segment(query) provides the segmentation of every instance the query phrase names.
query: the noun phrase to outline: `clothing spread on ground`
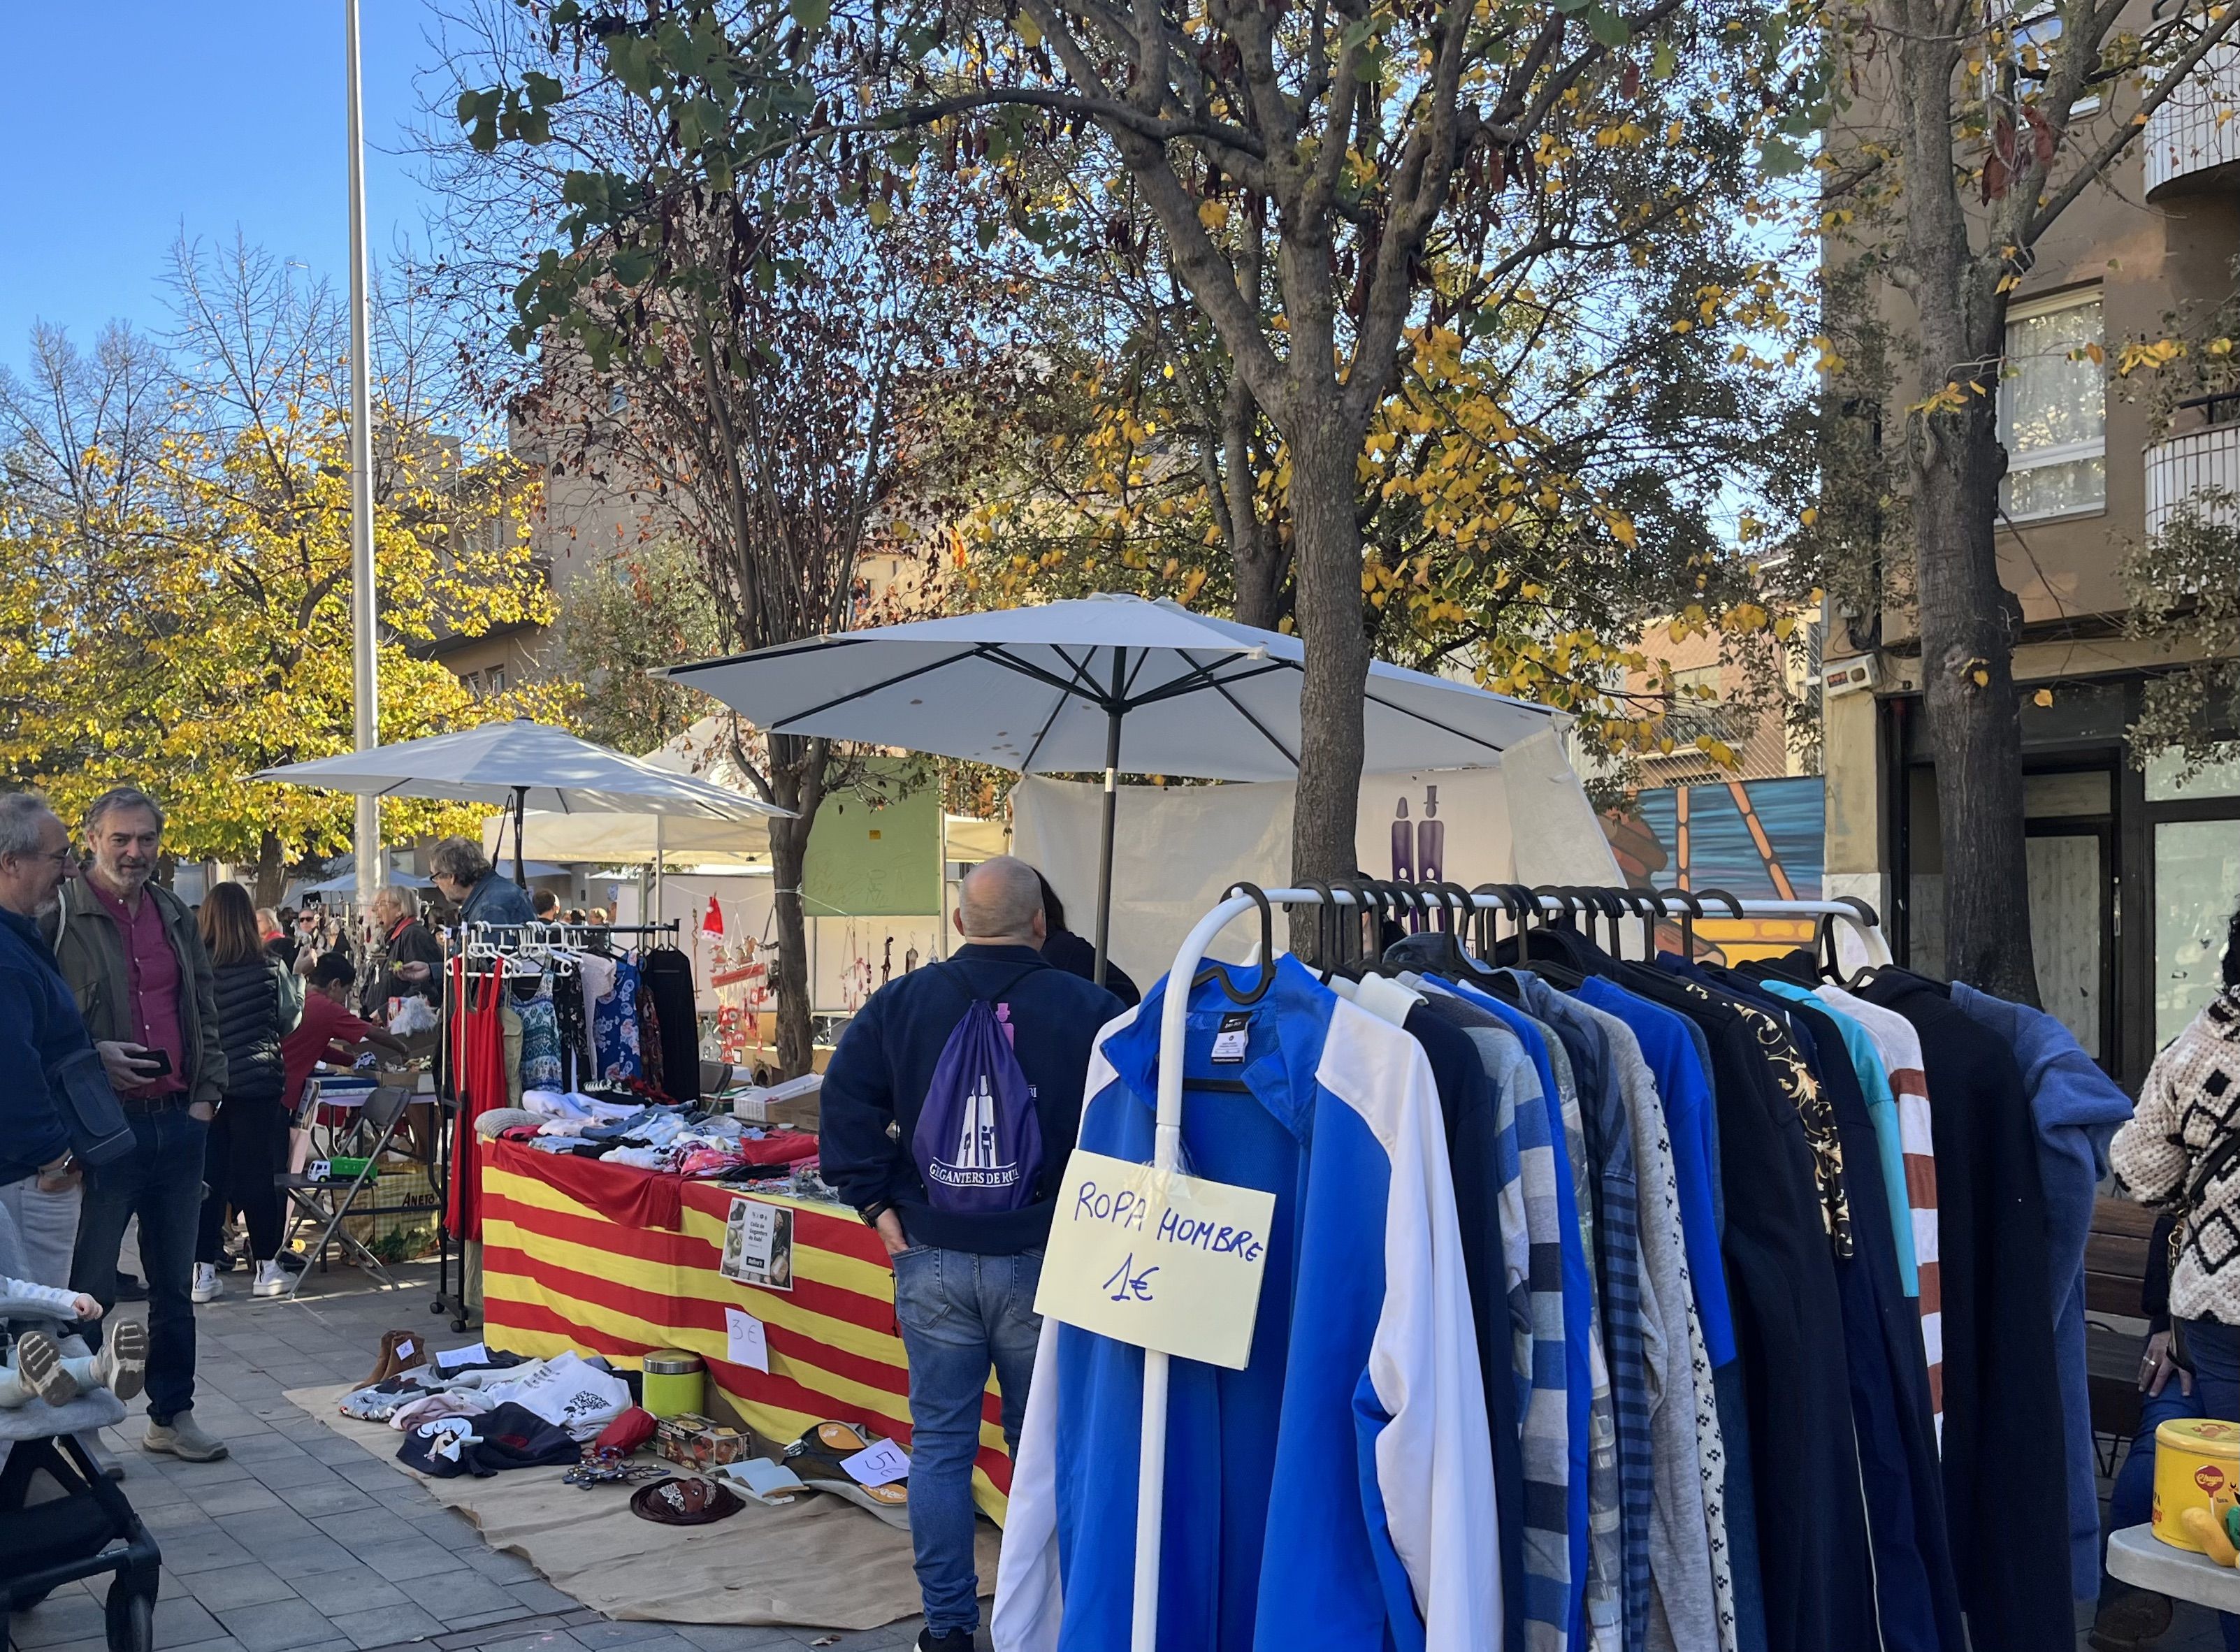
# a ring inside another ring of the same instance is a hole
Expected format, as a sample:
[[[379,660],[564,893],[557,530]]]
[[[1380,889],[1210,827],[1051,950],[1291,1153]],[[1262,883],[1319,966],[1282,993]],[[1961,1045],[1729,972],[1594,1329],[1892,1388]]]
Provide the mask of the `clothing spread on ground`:
[[[1499,1648],[1507,1652],[2031,1652],[2073,1639],[2070,1600],[2097,1592],[2081,1305],[2083,1231],[2123,1095],[2040,1013],[1887,967],[1834,985],[1805,954],[1731,968],[1672,956],[1624,962],[1561,924],[1503,944],[1491,964],[1458,956],[1450,936],[1408,936],[1357,983],[1281,957],[1266,984],[1250,969],[1201,977],[1184,1011],[1183,1162],[1191,1174],[1272,1194],[1277,1213],[1245,1369],[1170,1360],[1157,1629],[1163,1649]],[[1014,1472],[992,1633],[1001,1652],[1117,1652],[1130,1643],[1143,1356],[1138,1349],[1046,1319]],[[1082,1148],[1135,1162],[1150,1160],[1166,981],[1097,1036],[1079,1131]]]

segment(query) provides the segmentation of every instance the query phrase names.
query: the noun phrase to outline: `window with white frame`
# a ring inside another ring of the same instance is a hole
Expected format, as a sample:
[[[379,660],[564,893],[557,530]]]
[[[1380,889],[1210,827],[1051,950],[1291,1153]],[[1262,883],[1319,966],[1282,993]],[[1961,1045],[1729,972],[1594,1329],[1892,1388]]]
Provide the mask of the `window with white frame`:
[[[2005,370],[1999,387],[1999,433],[2008,455],[2008,471],[2002,486],[2002,507],[2008,518],[2022,520],[2101,510],[2105,503],[2105,392],[2100,294],[2093,290],[2013,309],[2007,324]]]

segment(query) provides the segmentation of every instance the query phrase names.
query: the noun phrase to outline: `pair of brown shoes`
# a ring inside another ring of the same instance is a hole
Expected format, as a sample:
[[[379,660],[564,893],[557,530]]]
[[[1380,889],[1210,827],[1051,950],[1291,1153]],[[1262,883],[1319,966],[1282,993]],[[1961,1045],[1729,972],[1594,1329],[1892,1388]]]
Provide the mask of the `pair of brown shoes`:
[[[391,1330],[383,1335],[377,1362],[371,1374],[357,1386],[363,1388],[383,1382],[412,1369],[425,1367],[429,1362],[423,1338],[415,1333],[403,1330]]]

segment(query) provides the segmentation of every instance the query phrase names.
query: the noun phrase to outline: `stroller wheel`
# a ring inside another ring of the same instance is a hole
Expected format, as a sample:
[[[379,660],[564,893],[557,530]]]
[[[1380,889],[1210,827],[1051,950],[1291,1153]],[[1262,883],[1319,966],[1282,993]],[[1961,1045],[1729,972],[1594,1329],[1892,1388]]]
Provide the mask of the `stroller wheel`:
[[[122,1575],[112,1583],[105,1606],[106,1641],[110,1652],[153,1652],[155,1642],[153,1618],[155,1602],[152,1592],[143,1593]]]

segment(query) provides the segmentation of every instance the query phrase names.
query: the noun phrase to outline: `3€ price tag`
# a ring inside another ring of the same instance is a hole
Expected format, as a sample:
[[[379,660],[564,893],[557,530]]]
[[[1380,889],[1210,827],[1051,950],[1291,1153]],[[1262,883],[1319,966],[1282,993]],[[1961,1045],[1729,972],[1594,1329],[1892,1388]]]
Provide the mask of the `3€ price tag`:
[[[1234,1369],[1248,1364],[1276,1196],[1077,1149],[1069,1162],[1043,1263],[1036,1305],[1038,1312],[1116,1340]]]
[[[726,1306],[724,1309],[726,1326],[727,1359],[730,1363],[748,1367],[767,1374],[770,1369],[765,1324],[762,1321],[737,1308]]]

